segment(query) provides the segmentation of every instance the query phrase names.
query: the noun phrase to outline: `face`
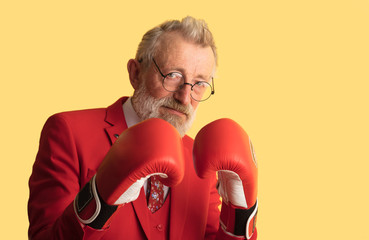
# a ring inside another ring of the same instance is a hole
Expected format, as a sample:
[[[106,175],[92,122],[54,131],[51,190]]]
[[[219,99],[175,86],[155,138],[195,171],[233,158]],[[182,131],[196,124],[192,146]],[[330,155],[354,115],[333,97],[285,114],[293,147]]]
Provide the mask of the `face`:
[[[137,86],[133,84],[135,91],[132,101],[134,107],[139,117],[143,120],[154,117],[164,119],[176,127],[180,134],[183,136],[191,126],[194,119],[196,110],[199,103],[190,97],[191,86],[186,85],[177,92],[169,92],[164,89],[162,83],[163,78],[152,63],[149,68],[145,70],[141,70],[137,77],[138,81]],[[163,39],[155,56],[155,60],[163,74],[165,75],[171,72],[179,72],[184,76],[186,82],[193,84],[199,81],[210,81],[215,68],[215,62],[213,53],[210,47],[204,47],[186,41],[177,33],[168,33]]]

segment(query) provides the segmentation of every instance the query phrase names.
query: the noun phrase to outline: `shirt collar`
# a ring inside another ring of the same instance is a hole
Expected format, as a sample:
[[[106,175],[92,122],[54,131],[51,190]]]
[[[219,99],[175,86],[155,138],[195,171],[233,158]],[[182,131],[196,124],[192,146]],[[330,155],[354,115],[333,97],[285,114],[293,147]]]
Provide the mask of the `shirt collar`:
[[[135,125],[142,121],[141,120],[138,116],[133,107],[131,101],[132,97],[131,97],[127,99],[128,100],[124,102],[123,106],[123,110],[125,118],[127,125],[128,129],[129,128],[134,125]]]

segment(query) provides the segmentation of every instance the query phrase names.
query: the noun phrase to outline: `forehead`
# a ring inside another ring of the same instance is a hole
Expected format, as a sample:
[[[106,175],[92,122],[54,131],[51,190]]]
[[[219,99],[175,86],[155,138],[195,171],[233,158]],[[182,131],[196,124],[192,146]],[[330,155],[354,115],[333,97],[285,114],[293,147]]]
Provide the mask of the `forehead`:
[[[169,33],[165,33],[162,37],[159,44],[157,51],[155,55],[155,59],[160,61],[167,68],[180,68],[185,70],[192,71],[201,72],[201,74],[210,74],[214,71],[215,65],[215,61],[214,54],[210,46],[202,46],[185,39],[180,33],[176,32]]]

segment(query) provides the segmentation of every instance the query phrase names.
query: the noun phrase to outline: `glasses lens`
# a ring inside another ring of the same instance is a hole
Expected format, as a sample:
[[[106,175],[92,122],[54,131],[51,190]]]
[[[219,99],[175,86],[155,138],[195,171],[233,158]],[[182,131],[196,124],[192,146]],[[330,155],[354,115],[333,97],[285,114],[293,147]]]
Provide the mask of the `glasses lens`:
[[[197,101],[204,101],[208,99],[211,95],[212,93],[212,89],[210,84],[204,81],[196,83],[193,87],[193,91],[191,93],[192,98],[196,100]]]
[[[170,73],[164,78],[163,82],[163,86],[167,91],[174,92],[178,90],[183,84],[184,83],[184,79],[182,75],[178,73]]]

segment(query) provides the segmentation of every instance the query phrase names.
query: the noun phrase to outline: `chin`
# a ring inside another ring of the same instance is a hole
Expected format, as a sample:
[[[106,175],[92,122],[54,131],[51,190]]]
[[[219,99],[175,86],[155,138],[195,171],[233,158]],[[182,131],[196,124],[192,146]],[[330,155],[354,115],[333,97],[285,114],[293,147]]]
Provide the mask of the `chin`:
[[[182,117],[172,114],[160,114],[159,117],[160,118],[168,122],[177,129],[177,130],[182,137],[186,134],[187,130],[187,121],[185,121]]]

